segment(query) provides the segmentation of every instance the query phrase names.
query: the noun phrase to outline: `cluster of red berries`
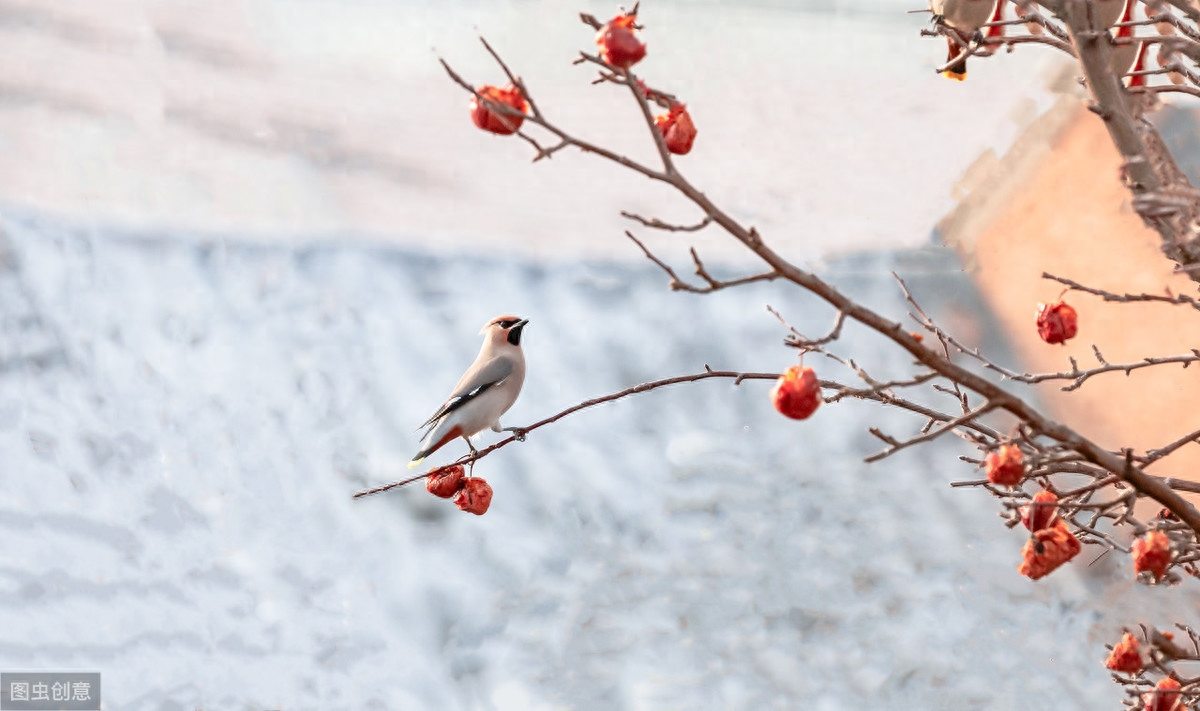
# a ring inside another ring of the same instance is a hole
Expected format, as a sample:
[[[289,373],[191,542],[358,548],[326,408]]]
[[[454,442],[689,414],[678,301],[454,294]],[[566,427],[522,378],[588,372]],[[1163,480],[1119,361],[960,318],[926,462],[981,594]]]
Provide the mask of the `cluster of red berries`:
[[[1148,655],[1141,650],[1139,640],[1128,631],[1113,648],[1105,663],[1106,667],[1113,671],[1132,675],[1142,672],[1147,666]],[[1182,696],[1182,684],[1176,679],[1167,677],[1160,680],[1152,690],[1142,695],[1143,711],[1187,711]],[[1173,635],[1168,632],[1160,632],[1168,641],[1173,639]]]
[[[1035,580],[1048,574],[1080,552],[1082,546],[1058,514],[1058,499],[1051,491],[1042,491],[1035,495],[1030,503],[1020,509],[1021,521],[1032,533],[1023,550],[1023,561],[1017,570]],[[1173,560],[1171,541],[1166,533],[1156,529],[1135,540],[1132,545],[1132,555],[1135,575],[1147,572],[1152,581],[1157,582],[1162,579]],[[993,483],[1016,485],[1025,476],[1019,449],[1014,445],[1004,445],[1000,450],[989,455],[987,459],[988,479]],[[1008,470],[1008,475],[997,475]]]
[[[473,122],[478,128],[499,135],[511,135],[520,130],[528,110],[528,103],[521,89],[511,85],[502,88],[485,84],[479,88],[470,100],[470,114]],[[636,34],[636,16],[623,14],[610,20],[601,27],[595,38],[600,59],[608,65],[620,71],[627,70],[646,56],[646,44],[640,41]],[[684,103],[671,102],[667,113],[656,117],[654,122],[661,134],[669,152],[682,155],[690,152],[697,134],[697,130]],[[650,91],[640,79],[637,83],[644,96],[649,96]]]
[[[432,469],[426,476],[426,487],[427,491],[441,498],[453,498],[453,503],[461,510],[482,516],[489,508],[494,491],[482,477],[467,477],[463,466],[457,464]]]
[[[1082,549],[1082,544],[1071,532],[1068,526],[1058,515],[1058,499],[1052,492],[1042,491],[1033,497],[1031,503],[1021,509],[1021,521],[1032,533],[1022,551],[1022,562],[1018,567],[1018,572],[1034,580],[1044,577],[1076,556]]]

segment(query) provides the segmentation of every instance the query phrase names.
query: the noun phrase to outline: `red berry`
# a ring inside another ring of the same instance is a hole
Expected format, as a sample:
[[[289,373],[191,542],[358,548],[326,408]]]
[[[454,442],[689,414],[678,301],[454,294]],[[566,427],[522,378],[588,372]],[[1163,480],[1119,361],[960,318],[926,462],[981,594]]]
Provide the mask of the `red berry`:
[[[1059,520],[1054,526],[1034,532],[1022,550],[1023,561],[1018,568],[1018,572],[1034,580],[1040,579],[1071,559],[1081,551],[1082,545],[1069,530],[1063,521]]]
[[[1022,452],[1018,446],[1011,444],[1001,445],[998,451],[990,452],[985,459],[986,470],[988,481],[993,484],[1013,486],[1019,484],[1023,479],[1025,472]]]
[[[692,148],[697,132],[696,128],[684,104],[675,103],[670,109],[668,113],[655,117],[655,125],[662,134],[669,152],[680,155],[687,154]]]
[[[476,477],[466,479],[463,487],[454,498],[454,503],[459,509],[478,515],[483,515],[489,508],[493,494],[493,490],[484,479]]]
[[[1125,633],[1119,643],[1114,647],[1105,664],[1108,669],[1129,674],[1135,674],[1143,669],[1143,661],[1140,653],[1138,640],[1131,633]]]
[[[814,370],[810,367],[792,366],[780,376],[770,394],[773,405],[780,413],[790,418],[802,420],[812,415],[822,402],[820,386]]]
[[[1172,678],[1164,678],[1158,682],[1154,690],[1143,695],[1144,711],[1187,711],[1181,696],[1181,683]]]
[[[453,496],[463,487],[465,480],[464,468],[458,464],[434,469],[426,477],[425,484],[428,492],[442,498],[449,498]]]
[[[1077,335],[1077,313],[1074,308],[1064,302],[1060,301],[1053,304],[1038,304],[1037,322],[1038,335],[1046,342],[1050,344],[1061,344]]]
[[[1026,528],[1034,532],[1047,528],[1056,524],[1058,520],[1058,498],[1050,491],[1041,491],[1033,497],[1031,504],[1020,508],[1021,519]]]
[[[636,16],[619,15],[603,25],[596,36],[595,42],[599,47],[600,57],[609,65],[623,69],[627,69],[643,59],[646,54],[646,45],[637,39],[634,33]]]
[[[1142,538],[1135,539],[1132,545],[1132,550],[1135,572],[1150,571],[1156,582],[1165,573],[1172,559],[1170,538],[1161,530],[1151,530]]]
[[[472,120],[476,126],[486,131],[501,135],[511,135],[519,130],[524,120],[523,116],[512,116],[491,109],[474,94],[470,100],[470,111]],[[488,100],[511,108],[524,114],[527,110],[528,106],[520,90],[512,86],[501,88],[489,85],[478,88],[478,94]]]

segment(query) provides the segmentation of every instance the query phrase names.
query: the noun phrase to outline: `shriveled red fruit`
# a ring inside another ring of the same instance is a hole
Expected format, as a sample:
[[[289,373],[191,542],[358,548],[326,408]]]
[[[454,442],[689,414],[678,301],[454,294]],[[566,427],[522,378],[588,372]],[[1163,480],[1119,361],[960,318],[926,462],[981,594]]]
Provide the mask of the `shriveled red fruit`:
[[[1133,540],[1132,550],[1135,572],[1150,571],[1156,581],[1164,574],[1172,559],[1170,540],[1166,533],[1159,530],[1151,530],[1144,537]]]
[[[1013,444],[1002,445],[997,451],[990,452],[985,459],[985,465],[988,481],[993,484],[1010,486],[1019,484],[1024,476],[1025,470],[1022,453],[1019,447]]]
[[[465,472],[463,466],[459,465],[450,466],[433,469],[430,474],[426,477],[425,484],[428,492],[442,498],[449,498],[453,496],[463,487],[465,480]]]
[[[1021,507],[1021,520],[1027,529],[1035,532],[1055,525],[1058,520],[1058,499],[1051,491],[1042,491],[1035,495],[1029,505]]]
[[[459,509],[478,515],[483,515],[489,508],[493,494],[493,490],[484,479],[476,477],[466,479],[463,487],[456,495],[453,502]]]
[[[820,387],[815,371],[811,367],[791,366],[782,374],[769,394],[775,409],[789,418],[803,420],[811,416],[822,402]]]
[[[692,148],[697,132],[696,128],[684,104],[676,103],[669,109],[668,113],[655,117],[655,125],[663,135],[667,148],[671,153],[681,155],[687,154]]]
[[[1181,683],[1172,678],[1164,678],[1157,683],[1154,690],[1143,694],[1144,711],[1186,711],[1181,692]]]
[[[1034,580],[1040,579],[1071,559],[1081,551],[1082,545],[1070,531],[1061,518],[1054,526],[1034,532],[1022,551],[1023,561],[1018,568],[1018,572]]]
[[[1126,633],[1113,649],[1105,663],[1106,667],[1111,670],[1131,674],[1141,671],[1144,666],[1139,647],[1139,641],[1131,633]]]
[[[511,116],[489,108],[477,95],[470,98],[470,113],[474,124],[481,129],[500,135],[510,135],[517,132],[523,123],[523,116]],[[489,85],[478,88],[478,94],[488,100],[511,108],[524,114],[529,108],[519,89],[513,86],[501,88]]]
[[[1077,335],[1077,313],[1074,308],[1062,301],[1051,304],[1038,304],[1037,321],[1038,335],[1048,344],[1061,344]]]
[[[602,26],[596,36],[596,41],[601,59],[611,66],[627,69],[643,59],[646,54],[646,45],[636,38],[635,31],[636,16],[618,15]]]

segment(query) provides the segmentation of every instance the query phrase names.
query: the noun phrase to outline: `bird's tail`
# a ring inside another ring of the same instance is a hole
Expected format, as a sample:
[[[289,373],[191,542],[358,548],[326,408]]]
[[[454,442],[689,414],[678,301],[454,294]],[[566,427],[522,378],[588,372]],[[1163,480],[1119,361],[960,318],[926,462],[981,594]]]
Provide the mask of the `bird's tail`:
[[[950,66],[943,72],[943,76],[960,81],[966,80],[966,59],[965,57]],[[947,37],[948,49],[947,62],[953,61],[963,51],[953,39]]]
[[[412,459],[408,465],[410,469],[416,467],[428,456],[446,444],[462,435],[462,430],[459,425],[450,423],[444,418],[435,425],[422,441],[420,451]]]

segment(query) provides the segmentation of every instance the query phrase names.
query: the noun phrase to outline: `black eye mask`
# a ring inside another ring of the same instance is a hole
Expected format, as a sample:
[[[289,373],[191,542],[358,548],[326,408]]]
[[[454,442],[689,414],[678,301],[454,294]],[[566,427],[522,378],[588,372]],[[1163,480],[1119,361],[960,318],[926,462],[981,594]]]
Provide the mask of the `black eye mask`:
[[[508,343],[519,347],[522,333],[527,322],[515,321],[517,322],[510,322],[515,325],[509,331],[507,338]]]

